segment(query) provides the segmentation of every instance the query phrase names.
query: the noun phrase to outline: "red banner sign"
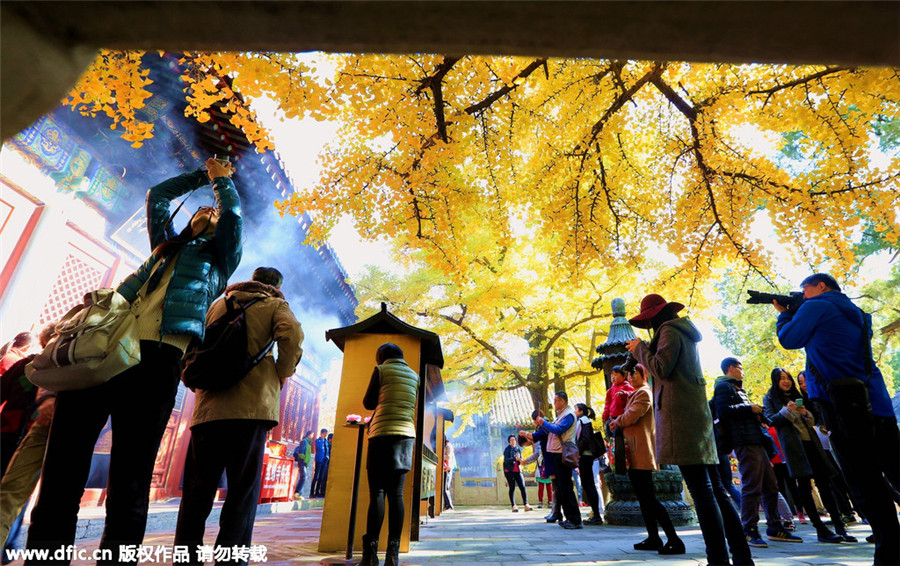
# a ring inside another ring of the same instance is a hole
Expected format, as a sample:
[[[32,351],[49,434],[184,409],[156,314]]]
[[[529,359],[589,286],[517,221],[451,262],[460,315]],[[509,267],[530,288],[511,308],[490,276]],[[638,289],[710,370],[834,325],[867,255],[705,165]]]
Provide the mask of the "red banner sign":
[[[292,491],[294,486],[293,459],[278,458],[265,453],[264,458],[262,476],[262,485],[260,493],[260,502],[286,501],[290,501],[292,497]]]

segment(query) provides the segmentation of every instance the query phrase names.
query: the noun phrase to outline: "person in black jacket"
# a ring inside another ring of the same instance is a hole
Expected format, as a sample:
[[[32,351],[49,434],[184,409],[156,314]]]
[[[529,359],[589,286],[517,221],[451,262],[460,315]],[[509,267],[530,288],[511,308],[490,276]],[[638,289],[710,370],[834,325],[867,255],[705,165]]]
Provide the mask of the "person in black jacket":
[[[599,496],[594,478],[593,467],[593,462],[605,452],[605,444],[601,436],[594,432],[592,422],[596,416],[594,410],[582,402],[575,405],[575,413],[577,418],[576,441],[579,451],[579,463],[578,468],[582,483],[584,499],[592,509],[592,514],[590,518],[584,521],[584,525],[602,525],[603,521],[599,509]]]
[[[737,358],[729,357],[722,361],[721,368],[724,375],[716,380],[714,397],[717,417],[726,423],[738,462],[742,485],[741,498],[741,520],[749,546],[764,548],[768,546],[761,537],[757,527],[759,519],[759,504],[761,498],[767,519],[767,538],[787,542],[802,542],[802,539],[787,532],[779,521],[778,504],[778,488],[775,474],[765,448],[766,439],[761,426],[763,419],[763,406],[750,402],[742,386],[744,372],[742,364]]]
[[[779,367],[771,372],[771,386],[764,398],[765,415],[772,423],[776,431],[790,477],[797,481],[799,502],[806,510],[816,530],[819,542],[832,543],[857,541],[846,532],[838,506],[830,490],[830,477],[838,472],[829,463],[817,435],[813,429],[815,421],[811,412],[807,409],[790,373]],[[818,514],[812,495],[811,480],[815,477],[822,501],[832,518],[837,535],[825,526]]]
[[[515,488],[518,487],[522,496],[525,511],[531,511],[532,507],[528,504],[527,493],[525,489],[523,477],[521,470],[522,454],[515,435],[508,435],[508,446],[504,447],[503,458],[503,469],[509,490],[509,496],[512,512],[518,512],[518,508],[515,502]]]

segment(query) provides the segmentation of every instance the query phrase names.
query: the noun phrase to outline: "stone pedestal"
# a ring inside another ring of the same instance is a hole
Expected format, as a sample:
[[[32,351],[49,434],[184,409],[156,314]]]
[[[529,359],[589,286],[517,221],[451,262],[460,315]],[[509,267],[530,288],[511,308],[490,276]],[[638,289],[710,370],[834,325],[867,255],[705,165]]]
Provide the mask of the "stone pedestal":
[[[611,471],[606,473],[604,477],[611,494],[611,500],[606,504],[604,516],[605,522],[612,525],[627,526],[645,526],[639,505],[627,475],[616,474]],[[682,499],[682,476],[676,467],[665,466],[663,470],[653,473],[653,483],[656,496],[666,509],[675,527],[693,524],[695,517],[692,507]]]

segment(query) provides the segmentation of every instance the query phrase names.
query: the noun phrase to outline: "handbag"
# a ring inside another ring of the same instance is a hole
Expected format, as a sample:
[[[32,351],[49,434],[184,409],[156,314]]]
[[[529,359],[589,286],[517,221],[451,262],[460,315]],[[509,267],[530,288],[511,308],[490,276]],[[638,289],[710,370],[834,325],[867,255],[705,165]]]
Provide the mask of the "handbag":
[[[589,448],[592,454],[595,459],[600,457],[607,452],[607,448],[605,441],[602,435],[594,431],[592,427],[590,427],[590,431]]]
[[[57,334],[35,358],[26,367],[26,376],[34,384],[45,389],[56,392],[89,388],[103,383],[140,362],[140,342],[137,335],[137,320],[127,299],[113,289],[101,289],[85,294],[84,303],[73,308],[55,325]]]
[[[563,464],[570,468],[574,469],[578,466],[580,455],[577,445],[572,441],[567,441],[562,444],[562,460]]]

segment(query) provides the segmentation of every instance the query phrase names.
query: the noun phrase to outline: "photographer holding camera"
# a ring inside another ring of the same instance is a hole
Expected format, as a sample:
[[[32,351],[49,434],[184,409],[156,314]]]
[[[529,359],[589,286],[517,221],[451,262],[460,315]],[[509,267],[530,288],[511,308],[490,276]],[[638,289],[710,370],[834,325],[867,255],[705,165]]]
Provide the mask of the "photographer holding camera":
[[[900,435],[882,374],[873,361],[871,349],[871,316],[861,310],[843,293],[834,278],[827,274],[817,273],[801,281],[804,299],[797,309],[788,309],[777,302],[772,303],[779,314],[776,326],[780,344],[787,349],[804,348],[807,356],[807,390],[825,426],[831,431],[831,444],[840,457],[848,482],[855,483],[864,498],[862,506],[872,528],[876,547],[874,557],[874,564],[900,564],[900,525],[885,476],[896,488],[900,483]]]
[[[711,564],[731,564],[743,566],[754,564],[737,512],[721,482],[712,480],[716,475],[714,469],[719,460],[714,439],[712,417],[708,406],[705,380],[703,376],[697,345],[702,337],[689,318],[677,315],[685,306],[677,302],[669,302],[657,294],[648,294],[642,299],[639,314],[628,321],[635,327],[653,330],[653,337],[648,344],[636,338],[624,344],[635,363],[641,363],[653,377],[654,405],[656,424],[656,457],[659,464],[677,465],[692,497],[706,548],[707,561]],[[732,557],[729,561],[729,547]]]
[[[173,177],[150,188],[146,199],[147,227],[152,252],[148,259],[116,288],[132,306],[137,320],[134,338],[140,340],[140,362],[101,384],[86,389],[59,391],[43,464],[40,491],[31,516],[27,549],[49,550],[51,558],[59,548],[68,548],[75,540],[79,506],[90,472],[94,445],[110,417],[112,433],[107,483],[106,514],[100,549],[112,551],[113,560],[100,560],[99,564],[137,563],[137,558],[122,549],[142,543],[147,522],[150,489],[157,452],[176,399],[182,368],[182,357],[191,342],[204,338],[206,313],[214,298],[221,294],[242,256],[242,221],[239,195],[231,178],[234,171],[230,163],[210,157],[205,168]],[[175,199],[211,183],[217,206],[200,208],[179,235],[172,228],[170,205]],[[66,558],[34,559],[25,560],[28,566],[42,566],[49,563],[70,563]]]
[[[778,507],[778,484],[765,445],[772,440],[764,432],[761,424],[769,422],[763,415],[764,408],[760,405],[751,403],[742,386],[744,373],[742,363],[737,358],[729,357],[720,362],[723,375],[716,379],[714,398],[716,414],[730,438],[738,464],[741,480],[741,521],[749,546],[767,548],[767,544],[761,537],[758,530],[760,498],[767,518],[767,537],[772,540],[787,542],[802,542],[802,539],[791,534],[784,529],[779,519]]]

